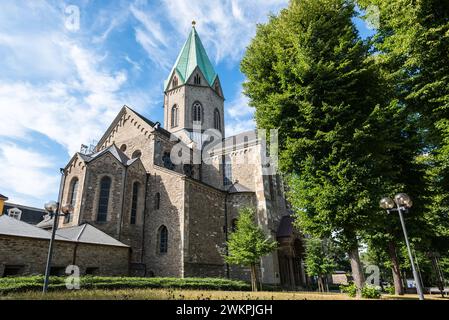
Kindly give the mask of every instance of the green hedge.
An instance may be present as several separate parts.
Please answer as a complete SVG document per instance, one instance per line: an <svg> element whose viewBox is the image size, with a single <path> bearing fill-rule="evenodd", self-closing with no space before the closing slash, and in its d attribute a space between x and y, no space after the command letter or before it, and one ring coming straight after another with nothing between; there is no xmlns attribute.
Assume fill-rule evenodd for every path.
<svg viewBox="0 0 449 320"><path fill-rule="evenodd" d="M250 285L242 281L217 278L149 278L127 277L108 277L84 276L80 278L80 289L126 289L149 288L167 288L190 289L208 290L239 291L245 291L250 290ZM29 277L14 277L0 278L0 295L4 295L15 292L34 291L42 290L44 276L31 276ZM65 281L67 277L50 277L50 281L49 290L60 290L66 288Z"/></svg>

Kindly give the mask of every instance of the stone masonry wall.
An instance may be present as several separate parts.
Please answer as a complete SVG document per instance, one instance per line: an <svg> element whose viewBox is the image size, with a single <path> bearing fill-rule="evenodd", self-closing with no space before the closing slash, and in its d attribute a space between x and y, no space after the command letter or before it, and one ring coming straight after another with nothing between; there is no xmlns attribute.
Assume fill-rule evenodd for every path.
<svg viewBox="0 0 449 320"><path fill-rule="evenodd" d="M176 173L164 168L155 166L154 171L149 177L148 186L147 209L145 223L145 256L144 261L147 267L147 274L153 274L156 276L169 276L182 277L184 273L183 266L183 258L184 246L183 242L184 236L183 232L184 228L184 205L185 183L184 176ZM168 230L168 248L167 253L160 253L159 246L158 232L161 226L165 226ZM158 193L160 198L158 209L155 201Z"/></svg>
<svg viewBox="0 0 449 320"><path fill-rule="evenodd" d="M123 211L122 224L119 241L132 247L131 256L131 263L141 263L143 259L142 249L143 243L144 212L145 208L146 185L147 175L145 169L140 161L137 161L127 168L127 172L125 186L125 193ZM137 202L136 219L135 224L131 224L131 214L133 194L133 190L134 183L138 184Z"/></svg>
<svg viewBox="0 0 449 320"><path fill-rule="evenodd" d="M113 237L119 239L121 223L121 218L123 199L123 191L125 176L125 167L114 157L110 153L106 153L94 160L87 165L87 169L85 185L83 192L83 202L80 223L87 222ZM108 205L107 222L97 222L97 216L98 210L101 179L106 176L110 177L112 181Z"/></svg>
<svg viewBox="0 0 449 320"><path fill-rule="evenodd" d="M78 178L78 186L74 208L71 221L66 223L64 218L59 219L59 228L70 227L78 225L79 218L81 209L83 189L85 179L86 171L86 165L84 161L77 154L69 164L69 165L66 169L66 175L63 187L62 204L71 203L72 185L73 180Z"/></svg>
<svg viewBox="0 0 449 320"><path fill-rule="evenodd" d="M56 241L54 246L52 267L56 267L65 268L69 265L75 264L80 267L81 274L85 274L86 268L91 267L98 268L96 274L100 275L109 276L128 275L128 262L129 248L123 247L117 247L61 241ZM40 274L44 274L48 250L49 240L20 237L13 237L0 235L0 277L3 273L5 266L23 266L22 273L26 275Z"/></svg>
<svg viewBox="0 0 449 320"><path fill-rule="evenodd" d="M185 267L185 276L214 276L225 277L225 265L222 255L225 251L225 236L224 203L225 197L224 193L219 190L214 189L192 180L188 180L186 184L186 233L185 245L187 249L184 259Z"/></svg>

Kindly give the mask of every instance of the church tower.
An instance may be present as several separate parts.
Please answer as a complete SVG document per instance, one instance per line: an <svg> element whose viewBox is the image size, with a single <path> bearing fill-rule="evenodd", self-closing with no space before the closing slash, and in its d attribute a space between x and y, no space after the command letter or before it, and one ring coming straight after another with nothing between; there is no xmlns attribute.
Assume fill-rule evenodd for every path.
<svg viewBox="0 0 449 320"><path fill-rule="evenodd" d="M217 129L224 138L224 98L219 78L212 65L197 32L195 28L195 22L193 22L191 31L172 69L168 78L164 84L164 127L170 132L180 137L185 136L191 140L196 141L197 139L193 134L194 124L201 125L201 132L210 129Z"/></svg>

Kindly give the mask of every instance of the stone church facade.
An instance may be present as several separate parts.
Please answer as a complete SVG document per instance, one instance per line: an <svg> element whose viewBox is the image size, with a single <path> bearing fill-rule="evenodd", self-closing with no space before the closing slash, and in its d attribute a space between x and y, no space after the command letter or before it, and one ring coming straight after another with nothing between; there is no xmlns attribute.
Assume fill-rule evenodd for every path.
<svg viewBox="0 0 449 320"><path fill-rule="evenodd" d="M74 205L73 213L59 221L59 230L88 223L131 248L129 273L133 275L186 277L195 276L227 277L245 279L249 278L249 271L243 267L227 266L223 259L226 249L225 243L236 224L239 208L249 206L256 209L258 223L266 234L279 241L280 248L260 261L260 275L263 282L298 287L306 284L300 236L292 228L282 180L278 174L266 174L265 145L254 130L225 138L224 107L224 97L219 78L216 74L194 26L164 86L164 127L144 117L127 106L123 107L91 153L83 152L75 154L64 169L60 202Z"/></svg>

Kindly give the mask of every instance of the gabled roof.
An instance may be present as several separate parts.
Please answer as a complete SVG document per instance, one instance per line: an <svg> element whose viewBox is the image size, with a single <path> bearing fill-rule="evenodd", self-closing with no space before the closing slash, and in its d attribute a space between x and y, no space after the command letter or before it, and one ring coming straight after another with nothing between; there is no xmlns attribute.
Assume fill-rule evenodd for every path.
<svg viewBox="0 0 449 320"><path fill-rule="evenodd" d="M87 163L88 163L105 154L105 153L109 153L113 156L121 163L125 166L129 166L138 160L138 158L133 159L129 159L115 144L112 144L112 145L94 154L88 155L78 153L81 158Z"/></svg>
<svg viewBox="0 0 449 320"><path fill-rule="evenodd" d="M106 245L122 247L127 247L126 245L113 238L102 231L87 223L78 226L72 227L59 229L56 231L57 235L62 236L71 240L79 242L86 243Z"/></svg>
<svg viewBox="0 0 449 320"><path fill-rule="evenodd" d="M288 215L282 217L278 228L276 236L279 238L288 237L292 236L294 231L293 224L294 220L292 216Z"/></svg>
<svg viewBox="0 0 449 320"><path fill-rule="evenodd" d="M229 193L244 193L255 192L251 190L244 186L238 182L234 183L233 183L228 190Z"/></svg>
<svg viewBox="0 0 449 320"><path fill-rule="evenodd" d="M6 200L4 201L8 200L8 197L4 196L5 195L0 194L0 200Z"/></svg>
<svg viewBox="0 0 449 320"><path fill-rule="evenodd" d="M152 128L154 129L156 123L143 116L135 111L129 107L125 105L124 105L113 121L108 128L99 141L96 147L99 148L109 136L111 132L116 126L124 114L128 113L132 113L143 121ZM156 130L168 137L170 137L170 133L166 130L159 126L160 127Z"/></svg>
<svg viewBox="0 0 449 320"><path fill-rule="evenodd" d="M0 218L0 234L4 235L24 237L43 239L50 239L51 235L50 232L44 230L27 223L8 216L3 214ZM56 235L55 239L69 241L69 239Z"/></svg>
<svg viewBox="0 0 449 320"><path fill-rule="evenodd" d="M197 67L200 69L210 86L213 86L214 82L217 77L217 75L200 39L195 27L193 27L181 51L169 76L172 77L174 70L179 75L184 83L187 81ZM164 90L167 90L170 82L170 78L165 81Z"/></svg>
<svg viewBox="0 0 449 320"><path fill-rule="evenodd" d="M69 228L59 229L56 231L55 240L74 242L121 247L129 247L89 224L82 224L84 225ZM0 217L0 235L5 235L9 236L33 238L38 239L51 239L51 233L45 230L8 216L4 215Z"/></svg>

